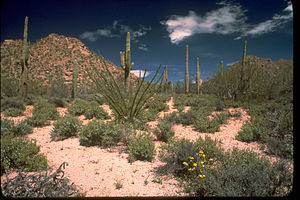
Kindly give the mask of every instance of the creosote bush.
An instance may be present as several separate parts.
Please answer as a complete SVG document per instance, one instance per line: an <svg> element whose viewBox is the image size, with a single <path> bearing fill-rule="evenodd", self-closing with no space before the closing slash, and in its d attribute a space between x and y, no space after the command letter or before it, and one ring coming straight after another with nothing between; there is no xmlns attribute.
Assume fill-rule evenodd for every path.
<svg viewBox="0 0 300 200"><path fill-rule="evenodd" d="M51 132L51 140L63 139L68 138L74 136L76 136L76 133L80 131L82 123L77 117L69 116L71 115L67 115L62 118L60 118L54 123L54 127L52 131Z"/></svg>
<svg viewBox="0 0 300 200"><path fill-rule="evenodd" d="M154 134L157 136L157 140L165 142L168 142L174 135L175 134L173 130L172 129L172 125L174 124L166 120L161 120L158 125L158 128L154 130Z"/></svg>
<svg viewBox="0 0 300 200"><path fill-rule="evenodd" d="M199 138L196 142L192 142L185 140L174 141L163 146L163 151L161 151L160 156L167 164L164 168L164 173L170 172L177 176L182 183L186 192L193 196L280 196L288 195L292 191L293 185L293 176L288 165L281 160L272 164L269 160L253 152L246 150L239 150L235 147L232 152L223 150L220 146L219 142L211 140L210 138L203 139Z"/></svg>
<svg viewBox="0 0 300 200"><path fill-rule="evenodd" d="M106 123L100 120L94 119L93 120L83 127L80 133L80 145L87 146L92 146L97 145L106 147L111 146L116 144L120 141L121 137L122 130L120 125L114 122L108 122Z"/></svg>
<svg viewBox="0 0 300 200"><path fill-rule="evenodd" d="M129 140L128 148L127 150L129 154L128 161L131 163L137 160L139 160L144 161L144 160L148 161L152 161L155 155L155 148L154 144L152 140L153 139L150 135L146 134L142 134L135 137L131 138L130 142Z"/></svg>
<svg viewBox="0 0 300 200"><path fill-rule="evenodd" d="M24 110L19 109L19 108L12 107L7 109L4 111L4 116L7 117L15 117L24 115Z"/></svg>
<svg viewBox="0 0 300 200"><path fill-rule="evenodd" d="M10 134L6 135L2 135L1 138L1 173L12 168L15 169L21 169L25 171L29 171L38 170L44 169L47 165L47 161L44 155L38 154L40 147L36 145L35 141L30 140L22 137L15 137Z"/></svg>

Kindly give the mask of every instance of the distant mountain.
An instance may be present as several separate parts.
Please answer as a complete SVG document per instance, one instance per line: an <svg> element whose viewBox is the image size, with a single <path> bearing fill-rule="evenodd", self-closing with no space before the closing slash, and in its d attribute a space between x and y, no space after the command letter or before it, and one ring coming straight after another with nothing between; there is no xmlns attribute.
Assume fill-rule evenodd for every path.
<svg viewBox="0 0 300 200"><path fill-rule="evenodd" d="M30 56L28 61L29 67L29 79L34 80L41 80L44 84L57 79L61 74L66 84L70 84L72 81L72 76L73 64L75 60L78 62L78 74L79 86L89 81L89 76L83 71L87 70L91 71L91 67L99 68L99 70L103 70L103 67L98 56L89 50L81 41L76 38L63 36L63 35L51 34L46 37L39 40L29 45L29 52ZM21 70L22 40L5 40L1 45L1 76L7 77L7 76L19 79ZM118 75L122 74L123 70L118 67L114 64L106 60L106 63L109 69L113 74ZM131 77L136 77L133 73Z"/></svg>

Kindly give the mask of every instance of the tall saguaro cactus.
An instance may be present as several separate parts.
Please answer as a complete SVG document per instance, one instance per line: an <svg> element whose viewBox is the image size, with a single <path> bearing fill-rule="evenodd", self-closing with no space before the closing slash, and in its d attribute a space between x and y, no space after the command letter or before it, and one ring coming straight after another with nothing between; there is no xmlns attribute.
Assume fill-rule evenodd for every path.
<svg viewBox="0 0 300 200"><path fill-rule="evenodd" d="M202 91L200 87L201 87L202 83L202 81L200 75L199 63L199 59L197 56L196 69L196 78L197 92L198 96L199 94L202 95Z"/></svg>
<svg viewBox="0 0 300 200"><path fill-rule="evenodd" d="M21 74L20 91L20 95L23 97L27 97L28 86L27 85L28 67L28 63L29 53L27 40L28 36L28 16L25 17L24 26L24 31L23 48L21 62L21 66L22 66L21 70Z"/></svg>
<svg viewBox="0 0 300 200"><path fill-rule="evenodd" d="M72 97L73 99L76 98L77 94L77 87L78 71L78 64L76 60L75 60L73 64L73 71L72 76L73 74L72 81L72 88L73 86L72 91Z"/></svg>
<svg viewBox="0 0 300 200"><path fill-rule="evenodd" d="M163 91L166 92L168 84L168 80L167 69L167 65L164 66L163 75Z"/></svg>
<svg viewBox="0 0 300 200"><path fill-rule="evenodd" d="M185 64L185 93L188 93L189 91L189 80L188 65L188 45L186 45L186 49Z"/></svg>
<svg viewBox="0 0 300 200"><path fill-rule="evenodd" d="M120 51L120 62L121 66L124 71L124 81L125 89L127 86L127 80L131 70L134 64L133 62L131 63L130 64L131 59L130 50L130 32L127 32L126 44L126 48L125 52Z"/></svg>

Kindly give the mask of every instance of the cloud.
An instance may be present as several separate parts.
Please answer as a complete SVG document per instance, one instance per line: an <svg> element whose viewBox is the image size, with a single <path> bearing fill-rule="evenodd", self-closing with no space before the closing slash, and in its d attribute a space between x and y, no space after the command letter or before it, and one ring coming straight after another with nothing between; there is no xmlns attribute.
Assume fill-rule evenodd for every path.
<svg viewBox="0 0 300 200"><path fill-rule="evenodd" d="M131 34L131 40L135 42L138 42L138 38L144 36L148 33L148 31L152 30L151 26L147 27L142 25L140 25L138 30L134 30L130 27L127 25L120 24L119 21L115 20L114 20L113 24L110 26L100 29L98 29L94 31L88 31L81 34L79 36L80 39L85 39L90 41L93 42L97 40L101 37L115 38L119 38L122 35L128 32L132 33Z"/></svg>
<svg viewBox="0 0 300 200"><path fill-rule="evenodd" d="M145 45L147 44L140 44L142 45L138 46L138 50L139 49L143 51L148 51L149 50L147 46Z"/></svg>
<svg viewBox="0 0 300 200"><path fill-rule="evenodd" d="M275 30L281 25L289 21L293 18L293 11L291 3L288 3L288 5L282 12L282 14L275 14L271 19L254 25L248 24L246 22L248 18L246 15L247 10L242 8L241 4L222 1L216 4L222 7L206 13L203 15L198 15L193 11L189 11L188 15L184 16L176 15L171 15L166 21L161 21L161 24L166 26L171 42L177 44L183 40L196 34L204 34L206 33L228 35L229 34L238 34L240 35L234 39L241 39L241 38L249 35L254 36L267 33Z"/></svg>
<svg viewBox="0 0 300 200"><path fill-rule="evenodd" d="M291 2L288 2L288 6L280 13L282 14L276 14L270 19L254 25L248 25L249 28L245 31L239 36L234 39L236 40L243 38L241 37L250 36L256 36L276 31L279 28L284 24L288 22L293 19L293 10Z"/></svg>
<svg viewBox="0 0 300 200"><path fill-rule="evenodd" d="M145 70L131 70L130 72L134 74L138 77L141 76L142 78L145 72ZM152 73L147 71L145 75L146 78L148 76Z"/></svg>

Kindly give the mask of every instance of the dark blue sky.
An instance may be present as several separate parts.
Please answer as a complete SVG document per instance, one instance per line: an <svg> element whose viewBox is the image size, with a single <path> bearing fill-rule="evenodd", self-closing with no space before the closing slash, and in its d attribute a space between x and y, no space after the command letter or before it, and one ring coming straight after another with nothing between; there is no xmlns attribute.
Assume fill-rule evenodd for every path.
<svg viewBox="0 0 300 200"><path fill-rule="evenodd" d="M276 60L280 58L293 59L293 11L291 3L286 0L245 0L241 1L189 0L182 1L176 0L142 0L138 1L122 0L117 1L111 0L28 0L24 1L10 0L4 0L1 6L1 42L5 39L22 39L25 15L29 16L29 41L34 42L52 33L78 38L91 50L95 52L99 50L105 58L119 66L119 51L125 49L126 32L131 31L131 40L132 59L135 71L146 67L151 73L159 64L168 65L168 80L184 80L185 54L185 45L189 44L189 69L190 75L195 74L196 70L196 56L200 61L200 72L203 79L207 78L209 74L217 70L221 59L227 66L241 59L244 40L248 40L247 54Z"/></svg>

